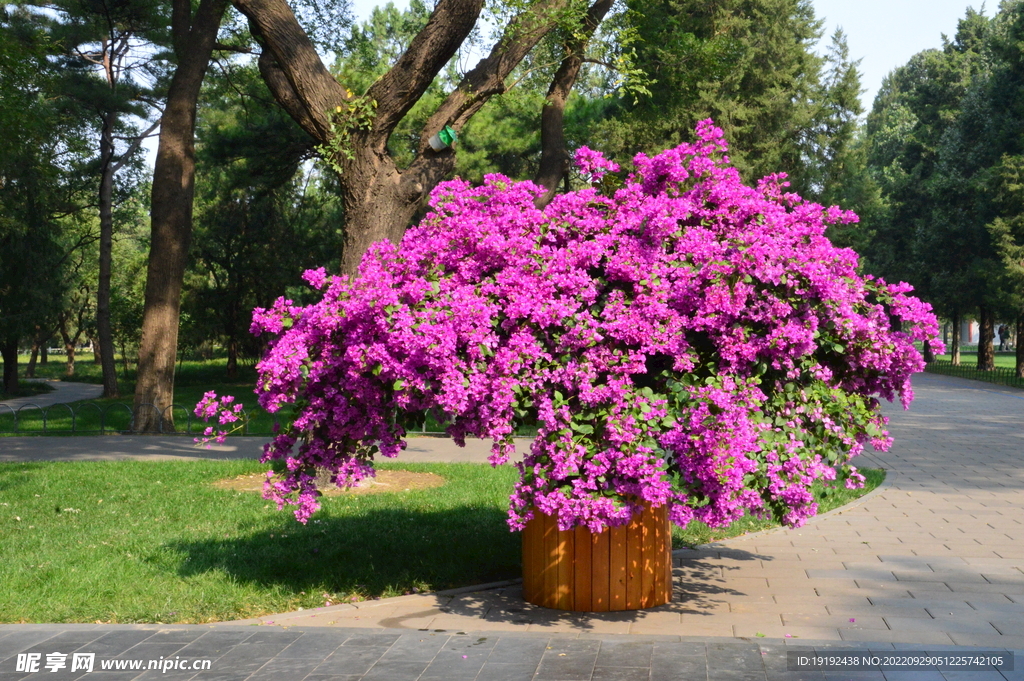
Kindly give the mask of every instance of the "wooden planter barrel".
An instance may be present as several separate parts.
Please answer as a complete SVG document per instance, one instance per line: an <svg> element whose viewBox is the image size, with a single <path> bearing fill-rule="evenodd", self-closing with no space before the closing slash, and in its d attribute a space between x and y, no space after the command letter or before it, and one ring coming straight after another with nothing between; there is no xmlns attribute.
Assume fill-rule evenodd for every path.
<svg viewBox="0 0 1024 681"><path fill-rule="evenodd" d="M654 607L671 601L672 584L671 536L666 505L656 509L645 506L644 511L634 517L628 525L610 528L596 535L584 526L561 532L557 526L557 519L534 510L534 516L523 531L523 596L529 603L561 610L598 612L631 610Z"/></svg>

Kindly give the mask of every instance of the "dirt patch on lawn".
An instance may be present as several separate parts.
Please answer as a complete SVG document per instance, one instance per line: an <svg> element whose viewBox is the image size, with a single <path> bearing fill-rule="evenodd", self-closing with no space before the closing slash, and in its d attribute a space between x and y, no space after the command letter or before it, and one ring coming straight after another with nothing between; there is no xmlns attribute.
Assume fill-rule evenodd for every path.
<svg viewBox="0 0 1024 681"><path fill-rule="evenodd" d="M402 492L439 487L445 484L445 479L441 476L431 473L414 472L406 470L378 470L375 478L364 479L358 486L346 490L330 485L320 489L325 496L335 496L359 494L372 494ZM257 473L219 480L212 484L217 489L237 491L245 491L262 493L265 473Z"/></svg>

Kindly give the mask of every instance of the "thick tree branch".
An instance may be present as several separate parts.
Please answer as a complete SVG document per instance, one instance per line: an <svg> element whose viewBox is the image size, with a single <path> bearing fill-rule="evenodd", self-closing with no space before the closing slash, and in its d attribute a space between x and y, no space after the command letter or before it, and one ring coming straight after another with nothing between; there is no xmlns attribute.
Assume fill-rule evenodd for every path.
<svg viewBox="0 0 1024 681"><path fill-rule="evenodd" d="M268 50L305 113L296 121L306 120L308 125L302 125L319 143L327 142L330 136L330 122L328 113L338 106L344 106L351 96L327 70L306 33L299 24L293 12L285 0L233 0L235 7L248 18L257 38L264 43L264 52Z"/></svg>
<svg viewBox="0 0 1024 681"><path fill-rule="evenodd" d="M468 73L430 118L422 131L416 159L403 174L402 182L412 191L417 188L430 189L454 167L454 154L449 150L434 152L429 146L428 139L447 124L458 130L493 96L505 92L505 80L522 60L554 26L557 13L569 4L569 0L539 0L530 9L517 16L509 25L489 55Z"/></svg>
<svg viewBox="0 0 1024 681"><path fill-rule="evenodd" d="M286 77L284 72L278 65L269 50L264 50L258 61L258 67L262 77L279 105L315 140L323 141L325 132L322 128L322 122L313 119Z"/></svg>
<svg viewBox="0 0 1024 681"><path fill-rule="evenodd" d="M191 0L173 0L172 9L171 23L173 47L176 54L181 55L187 50L188 42L188 36L192 27L192 7Z"/></svg>
<svg viewBox="0 0 1024 681"><path fill-rule="evenodd" d="M535 181L545 188L545 193L534 201L538 208L543 208L554 198L558 185L569 171L570 160L566 145L564 130L564 112L569 95L583 64L586 46L598 26L612 6L614 0L597 0L590 8L583 22L583 30L566 47L566 53L550 84L541 117L541 134L542 154L539 168Z"/></svg>
<svg viewBox="0 0 1024 681"><path fill-rule="evenodd" d="M371 143L383 149L393 129L424 93L435 77L454 55L472 30L483 7L483 0L439 0L426 25L415 36L409 47L390 70L370 87L366 95L377 102L377 115L371 135Z"/></svg>

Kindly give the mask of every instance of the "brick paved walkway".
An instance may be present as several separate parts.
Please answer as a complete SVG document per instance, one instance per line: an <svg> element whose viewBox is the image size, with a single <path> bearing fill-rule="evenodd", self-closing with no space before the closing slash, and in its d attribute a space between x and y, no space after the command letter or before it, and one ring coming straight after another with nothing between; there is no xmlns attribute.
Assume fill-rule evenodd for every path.
<svg viewBox="0 0 1024 681"><path fill-rule="evenodd" d="M876 460L891 470L886 487L854 507L819 518L799 530L779 530L727 541L696 551L677 552L676 602L647 612L588 615L556 612L523 604L515 584L475 591L414 596L265 617L258 628L229 623L215 627L108 627L88 625L0 625L0 680L77 677L58 673L15 673L16 653L82 650L133 659L212 656L218 664L208 672L87 674L82 679L168 678L335 681L363 679L594 681L598 680L781 679L991 679L1024 680L1024 393L964 380L924 374L915 379L920 399L909 413L889 409L897 445ZM826 645L889 650L1017 650L1018 670L1001 672L788 672L785 665L784 649L824 649Z"/></svg>
<svg viewBox="0 0 1024 681"><path fill-rule="evenodd" d="M802 639L1024 648L1024 392L949 377L921 374L914 378L919 397L910 412L889 408L896 445L876 460L891 471L886 487L855 507L824 516L796 530L783 529L723 542L697 551L676 551L676 593L673 603L644 612L582 615L558 612L524 604L517 585L458 595L423 595L267 617L259 621L289 624L412 628L731 637L798 637Z"/></svg>
<svg viewBox="0 0 1024 681"><path fill-rule="evenodd" d="M833 655L854 650L847 644L807 644L785 639L704 639L674 636L579 636L511 632L431 631L256 627L154 626L119 627L84 625L0 625L0 681L30 680L139 681L499 681L843 681L849 679L927 681L1020 681L1024 675L1021 671L870 671L829 673L790 671L788 653ZM94 655L92 672L71 671L75 652ZM37 655L37 672L17 672L18 655ZM899 655L894 645L857 646L862 653ZM977 653L976 649L931 646L928 654ZM44 667L52 653L62 653L65 667L51 672ZM208 661L207 670L181 669L199 662L200 668Z"/></svg>

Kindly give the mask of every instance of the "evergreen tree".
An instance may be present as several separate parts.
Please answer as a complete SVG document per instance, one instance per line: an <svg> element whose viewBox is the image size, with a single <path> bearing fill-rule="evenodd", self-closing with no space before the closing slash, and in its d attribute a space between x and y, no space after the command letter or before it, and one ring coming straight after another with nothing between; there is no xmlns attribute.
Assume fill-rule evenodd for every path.
<svg viewBox="0 0 1024 681"><path fill-rule="evenodd" d="M620 114L596 133L622 161L639 151L650 153L689 140L696 122L711 117L730 141L730 157L748 181L771 173L786 172L795 190L812 195L821 177L816 175L816 162L833 141L820 138L828 125L841 125L841 120L858 114L844 110L837 119L834 105L859 106L848 90L860 86L847 78L856 72L849 60L835 75L840 89L830 103L823 102L822 73L824 60L813 51L822 31L809 0L633 0L639 39L636 44L637 63L653 81L650 97L619 100Z"/></svg>
<svg viewBox="0 0 1024 681"><path fill-rule="evenodd" d="M235 378L240 355L256 356L257 350L248 331L253 307L268 307L278 297L289 293L289 287L302 288L301 273L306 269L330 264L339 252L343 217L335 189L330 186L333 177L311 161L314 153L310 138L276 105L254 66L223 65L208 76L197 129L199 169L197 177L197 200L190 272L186 280L184 308L198 336L192 340L221 338L228 352L227 377Z"/></svg>
<svg viewBox="0 0 1024 681"><path fill-rule="evenodd" d="M17 389L18 347L23 338L35 335L37 326L54 326L66 286L64 274L69 254L87 240L70 230L69 216L77 213L77 178L69 169L81 151L81 130L76 120L58 107L57 90L51 67L54 47L25 8L0 7L0 131L0 237L0 348L4 361L3 391L12 392Z"/></svg>
<svg viewBox="0 0 1024 681"><path fill-rule="evenodd" d="M885 78L867 121L869 166L880 187L887 208L867 254L873 272L892 280L908 281L954 323L953 362L958 362L960 316L985 305L985 264L991 255L991 245L984 228L985 221L978 213L976 175L978 165L964 158L973 142L968 128L976 124L974 117L963 114L974 85L987 69L985 53L991 20L969 8L953 40L944 40L943 48L923 51Z"/></svg>

